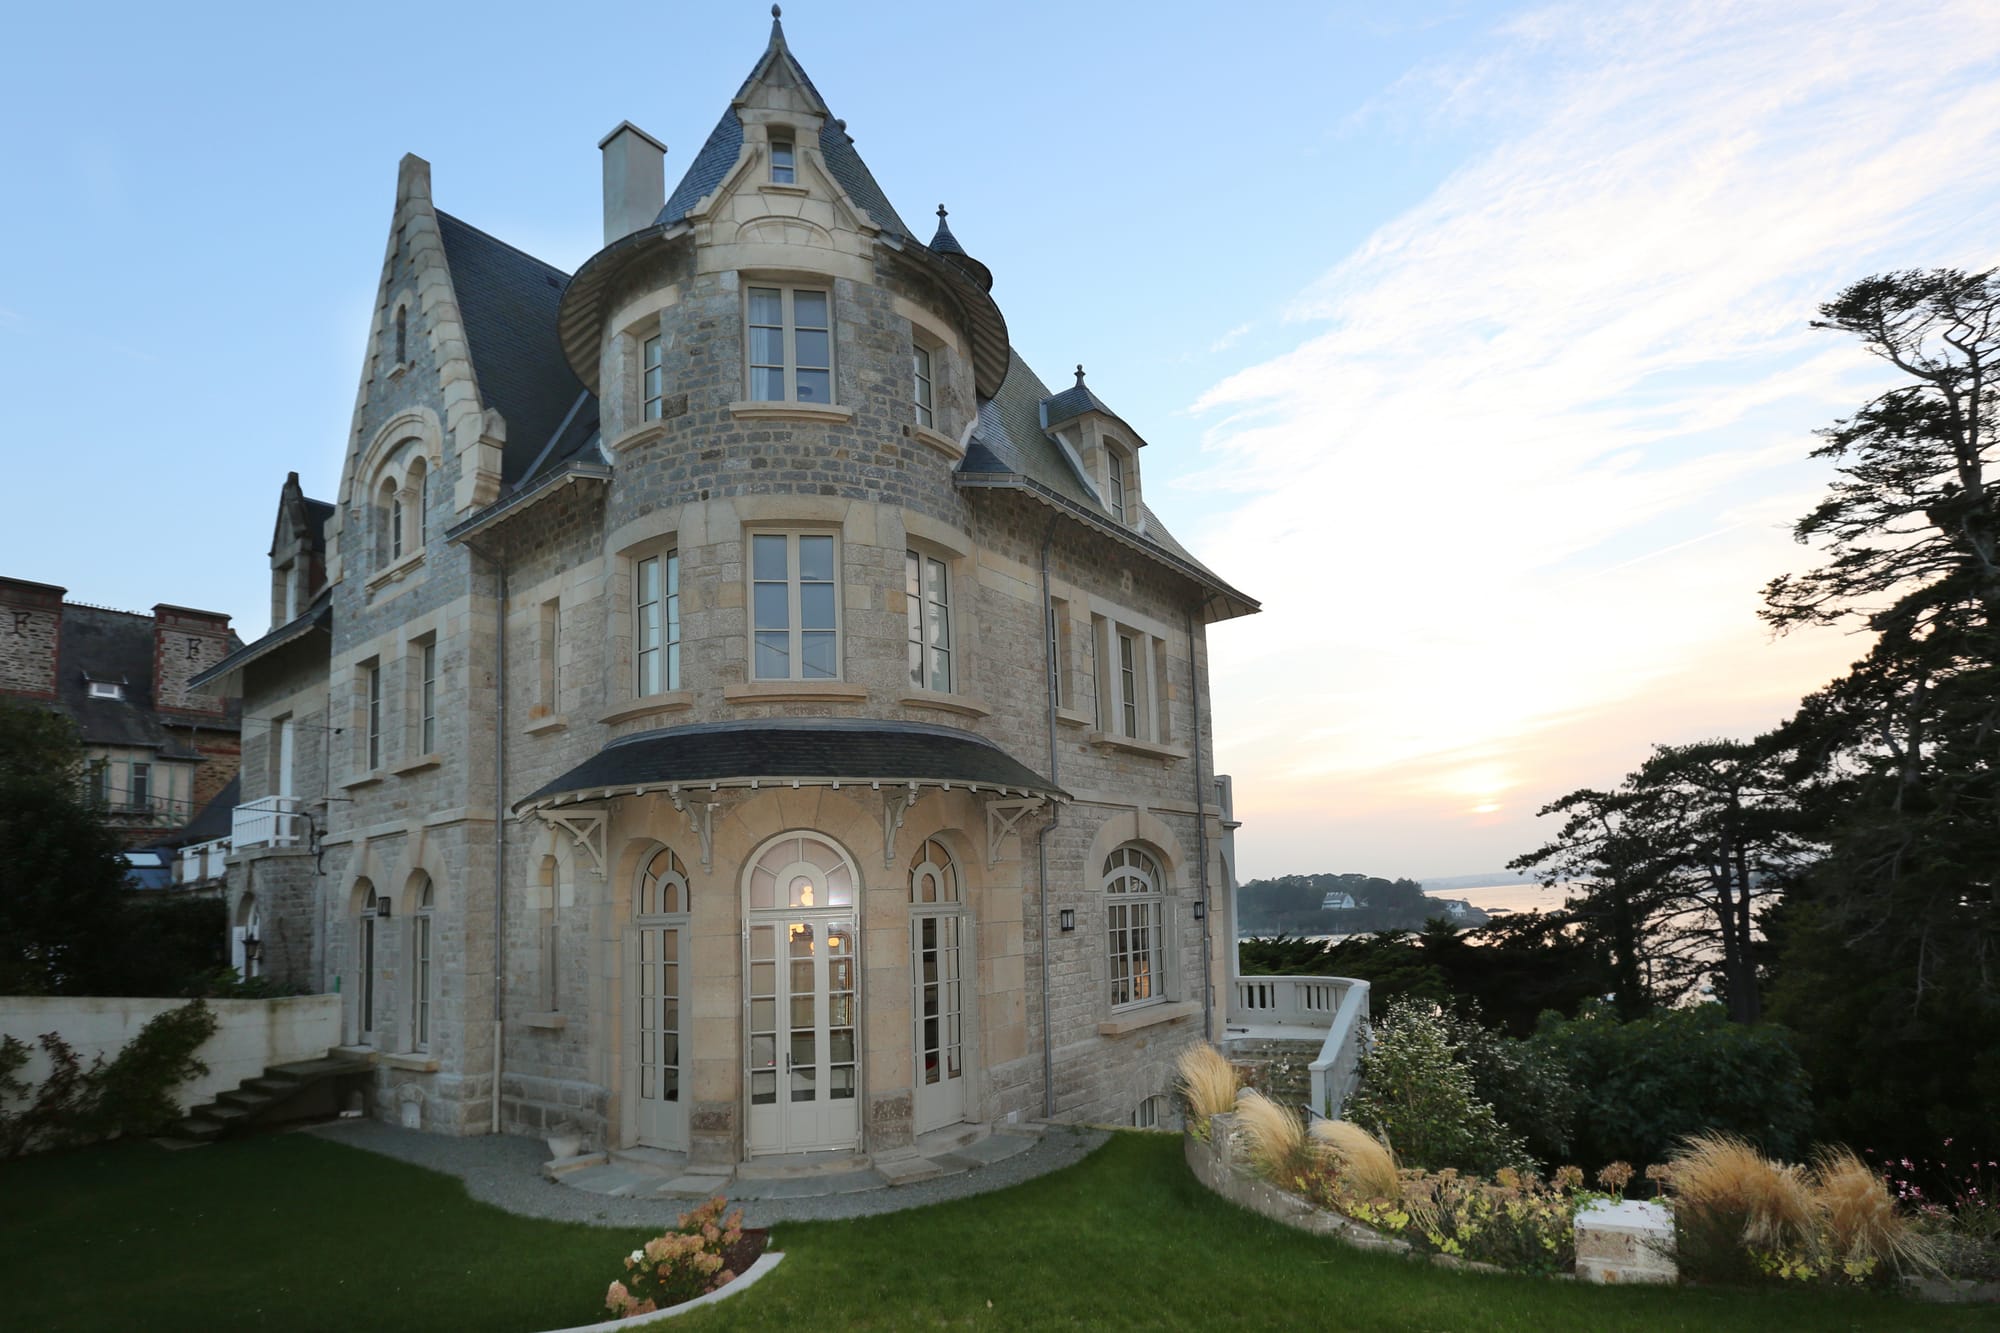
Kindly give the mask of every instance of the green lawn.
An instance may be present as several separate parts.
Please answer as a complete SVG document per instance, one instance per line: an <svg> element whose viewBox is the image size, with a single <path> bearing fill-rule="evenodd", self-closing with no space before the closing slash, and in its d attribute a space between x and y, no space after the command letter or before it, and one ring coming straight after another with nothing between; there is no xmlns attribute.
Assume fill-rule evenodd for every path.
<svg viewBox="0 0 2000 1333"><path fill-rule="evenodd" d="M850 1222L784 1225L775 1234L788 1258L771 1278L720 1307L668 1325L684 1333L730 1328L1108 1327L1468 1330L1874 1329L1993 1328L1994 1311L1921 1307L1875 1296L1814 1291L1612 1290L1551 1281L1454 1273L1363 1254L1267 1222L1208 1195L1183 1167L1177 1138L1126 1133L1072 1170L969 1201ZM622 1254L643 1237L631 1230L523 1220L469 1200L457 1181L307 1135L293 1133L176 1154L137 1143L0 1165L0 1325L10 1329L460 1329L499 1333L589 1322Z"/></svg>

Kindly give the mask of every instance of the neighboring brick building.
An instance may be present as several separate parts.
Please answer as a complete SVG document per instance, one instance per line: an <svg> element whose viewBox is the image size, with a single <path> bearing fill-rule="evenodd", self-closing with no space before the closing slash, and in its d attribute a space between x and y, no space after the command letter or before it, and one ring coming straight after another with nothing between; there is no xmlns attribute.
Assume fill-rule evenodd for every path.
<svg viewBox="0 0 2000 1333"><path fill-rule="evenodd" d="M86 754L85 784L129 846L169 842L235 777L239 763L240 738L239 705L191 686L192 679L241 646L224 614L159 604L149 616L69 602L62 587L0 577L0 694L45 704L74 720Z"/></svg>
<svg viewBox="0 0 2000 1333"><path fill-rule="evenodd" d="M248 746L231 883L239 927L255 906L267 972L345 995L349 1036L380 1068L376 1112L452 1133L574 1124L601 1145L685 1151L695 1163L824 1150L893 1151L940 1127L1042 1117L1152 1123L1183 1045L1220 1030L1233 943L1208 730L1205 627L1257 608L1176 544L1142 500L1139 435L1082 383L1053 394L1012 351L988 273L941 223L926 244L892 207L774 27L770 45L671 195L661 145L627 122L602 141L606 246L569 276L434 208L428 164L404 158L344 474L330 512L286 488L272 565L325 570L274 606L273 632L199 678L204 689L233 682L273 738Z"/></svg>

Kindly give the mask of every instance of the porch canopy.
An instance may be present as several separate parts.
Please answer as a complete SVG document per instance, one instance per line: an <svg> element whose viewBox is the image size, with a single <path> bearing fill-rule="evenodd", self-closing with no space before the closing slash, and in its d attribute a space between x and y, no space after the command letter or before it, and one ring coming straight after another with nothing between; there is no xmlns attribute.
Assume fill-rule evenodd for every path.
<svg viewBox="0 0 2000 1333"><path fill-rule="evenodd" d="M959 786L983 795L1068 799L1069 795L986 739L954 728L904 722L848 719L760 719L652 730L613 740L593 756L514 805L516 814L544 810L573 803L648 792L806 784L875 787Z"/></svg>

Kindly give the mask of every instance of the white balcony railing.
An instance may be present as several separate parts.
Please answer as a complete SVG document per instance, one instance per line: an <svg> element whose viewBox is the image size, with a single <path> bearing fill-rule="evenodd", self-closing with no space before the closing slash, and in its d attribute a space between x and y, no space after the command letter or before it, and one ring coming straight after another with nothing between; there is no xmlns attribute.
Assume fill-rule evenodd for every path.
<svg viewBox="0 0 2000 1333"><path fill-rule="evenodd" d="M1260 1029L1302 1028L1325 1031L1319 1053L1309 1066L1312 1110L1325 1117L1338 1117L1345 1102L1359 1083L1359 1060L1368 1040L1369 982L1354 979L1316 976L1239 977L1234 981L1227 1021L1230 1029L1245 1034Z"/></svg>
<svg viewBox="0 0 2000 1333"><path fill-rule="evenodd" d="M231 845L231 839L215 839L181 848L174 867L174 881L176 886L185 887L197 885L224 877L225 857Z"/></svg>
<svg viewBox="0 0 2000 1333"><path fill-rule="evenodd" d="M298 797L269 796L236 806L233 813L231 842L237 851L255 847L305 847L308 835L308 821L303 812L303 801Z"/></svg>

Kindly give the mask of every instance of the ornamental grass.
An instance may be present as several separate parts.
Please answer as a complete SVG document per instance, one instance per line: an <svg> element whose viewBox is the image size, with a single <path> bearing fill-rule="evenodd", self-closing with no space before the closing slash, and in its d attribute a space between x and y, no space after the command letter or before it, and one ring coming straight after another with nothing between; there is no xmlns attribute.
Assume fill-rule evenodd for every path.
<svg viewBox="0 0 2000 1333"><path fill-rule="evenodd" d="M1254 1167L1265 1176L1282 1180L1290 1177L1306 1157L1304 1131L1296 1114L1254 1089L1244 1089L1237 1097L1235 1105L1236 1121L1245 1138L1249 1157Z"/></svg>
<svg viewBox="0 0 2000 1333"><path fill-rule="evenodd" d="M1815 1157L1813 1176L1814 1191L1824 1218L1824 1242L1828 1258L1845 1268L1887 1265L1900 1271L1912 1267L1936 1268L1931 1244L1913 1228L1909 1219L1899 1211L1885 1181L1853 1152L1843 1147L1823 1150Z"/></svg>
<svg viewBox="0 0 2000 1333"><path fill-rule="evenodd" d="M1225 1057L1213 1046L1204 1042L1184 1048L1177 1059L1179 1085L1186 1100L1191 1117L1204 1134L1209 1117L1231 1111L1237 1103L1237 1073Z"/></svg>
<svg viewBox="0 0 2000 1333"><path fill-rule="evenodd" d="M1331 1156L1354 1194L1364 1198L1395 1199L1399 1194L1401 1183L1395 1154L1386 1143L1358 1125L1344 1120L1318 1120L1312 1126L1309 1134L1313 1145Z"/></svg>
<svg viewBox="0 0 2000 1333"><path fill-rule="evenodd" d="M1811 1184L1802 1170L1770 1161L1744 1140L1733 1135L1707 1134L1691 1137L1670 1161L1677 1214L1690 1215L1705 1229L1734 1234L1750 1246L1770 1250L1810 1247L1817 1231Z"/></svg>

